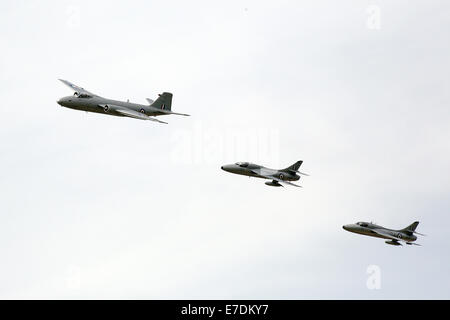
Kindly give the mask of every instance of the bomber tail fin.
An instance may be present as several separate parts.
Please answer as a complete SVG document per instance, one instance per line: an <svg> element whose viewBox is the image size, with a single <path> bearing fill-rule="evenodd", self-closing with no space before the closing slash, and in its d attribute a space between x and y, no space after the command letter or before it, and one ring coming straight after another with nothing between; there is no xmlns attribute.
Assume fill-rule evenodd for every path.
<svg viewBox="0 0 450 320"><path fill-rule="evenodd" d="M156 101L150 100L152 99L148 99L146 100L150 103L150 107L152 107L159 110L157 111L163 114L168 114L176 115L189 116L188 114L173 112L171 110L172 97L173 97L172 93L165 92L161 94L160 93Z"/></svg>
<svg viewBox="0 0 450 320"><path fill-rule="evenodd" d="M161 94L159 94L159 96L150 106L158 109L170 111L171 109L172 97L173 97L172 93L164 92Z"/></svg>

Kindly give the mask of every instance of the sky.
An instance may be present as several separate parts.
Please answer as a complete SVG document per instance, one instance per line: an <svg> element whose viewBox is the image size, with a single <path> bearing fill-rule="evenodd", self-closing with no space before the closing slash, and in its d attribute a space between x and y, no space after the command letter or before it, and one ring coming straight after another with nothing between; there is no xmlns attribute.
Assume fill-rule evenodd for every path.
<svg viewBox="0 0 450 320"><path fill-rule="evenodd" d="M0 299L450 299L450 244L448 236L450 205L450 82L449 1L188 1L5 1L0 2L1 57L0 62L0 143ZM58 80L66 79L100 96L141 103L165 91L173 92L172 110L192 117L164 116L169 125L71 110L57 105L56 100L73 93ZM303 159L301 170L310 174L299 181L303 188L275 188L266 186L263 180L233 175L219 169L222 165L246 160L272 168L283 168ZM417 231L428 235L417 240L422 246L388 246L384 240L348 233L341 226L359 221L369 221L398 230L420 220Z"/></svg>

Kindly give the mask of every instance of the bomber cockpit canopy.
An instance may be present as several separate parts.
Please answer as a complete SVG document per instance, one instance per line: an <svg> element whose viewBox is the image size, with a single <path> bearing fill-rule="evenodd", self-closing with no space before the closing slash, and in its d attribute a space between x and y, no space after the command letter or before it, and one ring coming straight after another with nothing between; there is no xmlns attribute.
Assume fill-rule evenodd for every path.
<svg viewBox="0 0 450 320"><path fill-rule="evenodd" d="M249 163L247 162L238 162L235 164L241 167L248 167Z"/></svg>
<svg viewBox="0 0 450 320"><path fill-rule="evenodd" d="M75 96L77 96L79 98L92 98L92 95L90 95L86 93L82 92L82 93L75 92L74 95Z"/></svg>

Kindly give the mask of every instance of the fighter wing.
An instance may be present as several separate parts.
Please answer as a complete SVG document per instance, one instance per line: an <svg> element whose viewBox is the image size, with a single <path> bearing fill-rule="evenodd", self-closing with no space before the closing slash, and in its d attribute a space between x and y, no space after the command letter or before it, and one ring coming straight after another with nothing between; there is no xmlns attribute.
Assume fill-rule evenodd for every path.
<svg viewBox="0 0 450 320"><path fill-rule="evenodd" d="M370 231L372 231L377 234L390 239L398 241L402 241L406 242L406 241L399 237L392 236L391 234L386 231L382 229L373 229Z"/></svg>
<svg viewBox="0 0 450 320"><path fill-rule="evenodd" d="M302 187L300 186L295 184L288 181L283 180L273 176L262 173L261 170L252 170L252 172L262 177L276 181L280 183L291 185L297 187Z"/></svg>
<svg viewBox="0 0 450 320"><path fill-rule="evenodd" d="M84 94L92 96L98 96L88 91L81 87L77 86L74 84L66 80L60 79L58 79L62 82L67 86L73 90L77 93L80 94Z"/></svg>
<svg viewBox="0 0 450 320"><path fill-rule="evenodd" d="M280 183L288 184L289 185L302 188L301 186L295 184L288 181L285 181L277 178L271 177L269 177L270 179L275 180Z"/></svg>
<svg viewBox="0 0 450 320"><path fill-rule="evenodd" d="M400 237L397 237L393 236L384 230L382 229L372 229L373 232L377 234L398 242L398 241L402 241L406 243L408 245L414 245L421 246L420 244L412 242L409 242L405 240Z"/></svg>
<svg viewBox="0 0 450 320"><path fill-rule="evenodd" d="M166 124L168 123L156 119L152 117L148 116L144 114L143 113L128 109L114 109L114 111L125 116L138 119L144 120L148 120Z"/></svg>

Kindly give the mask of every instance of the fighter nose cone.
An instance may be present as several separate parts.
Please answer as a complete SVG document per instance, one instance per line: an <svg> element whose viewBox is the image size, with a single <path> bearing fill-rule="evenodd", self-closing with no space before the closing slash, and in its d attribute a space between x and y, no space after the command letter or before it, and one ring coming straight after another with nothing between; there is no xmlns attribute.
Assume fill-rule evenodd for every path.
<svg viewBox="0 0 450 320"><path fill-rule="evenodd" d="M223 165L225 166L221 166L221 169L225 171L230 172L230 165Z"/></svg>
<svg viewBox="0 0 450 320"><path fill-rule="evenodd" d="M343 227L344 230L348 230L348 228L345 224Z"/></svg>

